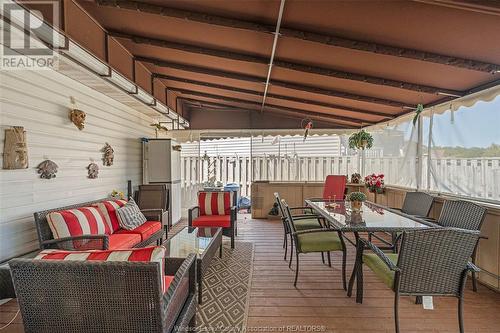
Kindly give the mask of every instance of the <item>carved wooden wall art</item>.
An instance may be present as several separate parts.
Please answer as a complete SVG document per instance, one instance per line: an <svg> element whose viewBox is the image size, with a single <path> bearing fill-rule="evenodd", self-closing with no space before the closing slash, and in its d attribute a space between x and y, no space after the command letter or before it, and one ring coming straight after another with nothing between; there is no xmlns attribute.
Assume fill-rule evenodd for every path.
<svg viewBox="0 0 500 333"><path fill-rule="evenodd" d="M98 178L99 166L95 163L90 163L87 168L88 170L88 178L93 179L94 179Z"/></svg>
<svg viewBox="0 0 500 333"><path fill-rule="evenodd" d="M76 109L72 109L71 111L70 109L69 116L70 120L72 121L79 130L83 130L85 125L86 115L87 114L83 111Z"/></svg>
<svg viewBox="0 0 500 333"><path fill-rule="evenodd" d="M26 138L26 133L23 127L19 126L15 126L5 130L5 136L3 158L3 169L23 169L28 168L28 154Z"/></svg>
<svg viewBox="0 0 500 333"><path fill-rule="evenodd" d="M114 149L107 143L105 143L105 145L101 151L103 152L103 163L105 166L109 166L113 165L114 157Z"/></svg>
<svg viewBox="0 0 500 333"><path fill-rule="evenodd" d="M45 179L51 179L56 177L56 173L58 172L58 165L54 162L50 160L46 160L42 162L37 166L38 172L40 174L40 178Z"/></svg>

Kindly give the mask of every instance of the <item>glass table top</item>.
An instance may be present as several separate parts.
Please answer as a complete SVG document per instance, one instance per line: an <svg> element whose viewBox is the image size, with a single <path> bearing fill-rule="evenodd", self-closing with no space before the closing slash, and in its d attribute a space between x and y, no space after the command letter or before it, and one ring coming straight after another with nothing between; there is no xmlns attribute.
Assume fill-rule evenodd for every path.
<svg viewBox="0 0 500 333"><path fill-rule="evenodd" d="M190 254L193 253L200 257L202 256L205 250L209 247L219 228L199 228L185 227L170 239L166 241L163 245L166 249L166 257L182 258L186 257Z"/></svg>
<svg viewBox="0 0 500 333"><path fill-rule="evenodd" d="M307 204L313 208L316 212L330 222L333 227L347 231L399 231L421 229L433 227L437 227L437 225L431 223L402 213L397 213L392 210L382 206L368 202L364 202L360 212L356 212L351 209L349 203L336 201L331 203L323 201L314 201L306 200Z"/></svg>

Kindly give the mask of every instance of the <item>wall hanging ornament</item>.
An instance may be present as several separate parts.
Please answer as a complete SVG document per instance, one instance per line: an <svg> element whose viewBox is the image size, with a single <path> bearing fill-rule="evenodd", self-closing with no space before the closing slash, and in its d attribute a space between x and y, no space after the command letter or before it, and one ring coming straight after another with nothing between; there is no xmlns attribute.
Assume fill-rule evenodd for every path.
<svg viewBox="0 0 500 333"><path fill-rule="evenodd" d="M83 130L85 126L86 114L85 112L77 109L71 109L69 113L69 118L74 125L80 130Z"/></svg>
<svg viewBox="0 0 500 333"><path fill-rule="evenodd" d="M3 155L3 169L24 169L28 168L28 154L26 138L26 133L23 127L19 126L14 126L11 128L5 129L5 135Z"/></svg>
<svg viewBox="0 0 500 333"><path fill-rule="evenodd" d="M51 179L56 177L56 173L58 172L58 165L54 162L50 160L46 160L42 162L37 166L38 172L40 174L40 178L45 179Z"/></svg>
<svg viewBox="0 0 500 333"><path fill-rule="evenodd" d="M114 157L114 149L106 142L104 147L103 147L101 151L103 152L103 162L104 166L111 166L113 165Z"/></svg>
<svg viewBox="0 0 500 333"><path fill-rule="evenodd" d="M98 178L99 168L99 166L95 163L91 163L87 166L88 172L88 178L90 179L94 179Z"/></svg>

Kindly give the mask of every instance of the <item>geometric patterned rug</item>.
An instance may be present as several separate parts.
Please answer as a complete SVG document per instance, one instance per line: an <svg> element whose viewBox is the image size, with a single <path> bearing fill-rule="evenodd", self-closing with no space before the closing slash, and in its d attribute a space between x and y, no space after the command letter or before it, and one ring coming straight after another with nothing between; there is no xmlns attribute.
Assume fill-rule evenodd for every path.
<svg viewBox="0 0 500 333"><path fill-rule="evenodd" d="M253 271L253 243L245 242L236 242L234 251L228 245L224 244L223 253L223 257L219 258L218 253L213 257L211 264L203 276L203 285L202 304L197 306L197 332L242 332L247 323L249 303L249 295L252 271Z"/></svg>

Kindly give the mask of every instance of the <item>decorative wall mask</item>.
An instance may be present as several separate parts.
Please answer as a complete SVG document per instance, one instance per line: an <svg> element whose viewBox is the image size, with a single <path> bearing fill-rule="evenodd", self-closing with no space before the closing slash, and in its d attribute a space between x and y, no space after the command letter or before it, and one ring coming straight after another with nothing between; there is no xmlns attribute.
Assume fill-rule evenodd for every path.
<svg viewBox="0 0 500 333"><path fill-rule="evenodd" d="M105 145L101 151L103 152L103 163L105 166L109 166L113 165L114 157L114 149L107 143L105 143Z"/></svg>
<svg viewBox="0 0 500 333"><path fill-rule="evenodd" d="M28 153L26 139L26 133L23 127L19 126L15 126L5 130L4 152L3 155L3 169L23 169L28 168Z"/></svg>
<svg viewBox="0 0 500 333"><path fill-rule="evenodd" d="M79 130L83 130L85 125L86 115L87 114L83 111L76 109L72 109L69 113L69 117L70 119L73 123Z"/></svg>
<svg viewBox="0 0 500 333"><path fill-rule="evenodd" d="M87 168L88 170L88 178L93 179L94 179L98 178L99 166L95 163L90 163Z"/></svg>
<svg viewBox="0 0 500 333"><path fill-rule="evenodd" d="M56 173L58 172L58 165L54 162L50 160L46 160L42 162L37 166L38 172L40 174L40 178L45 179L51 179L56 177Z"/></svg>

